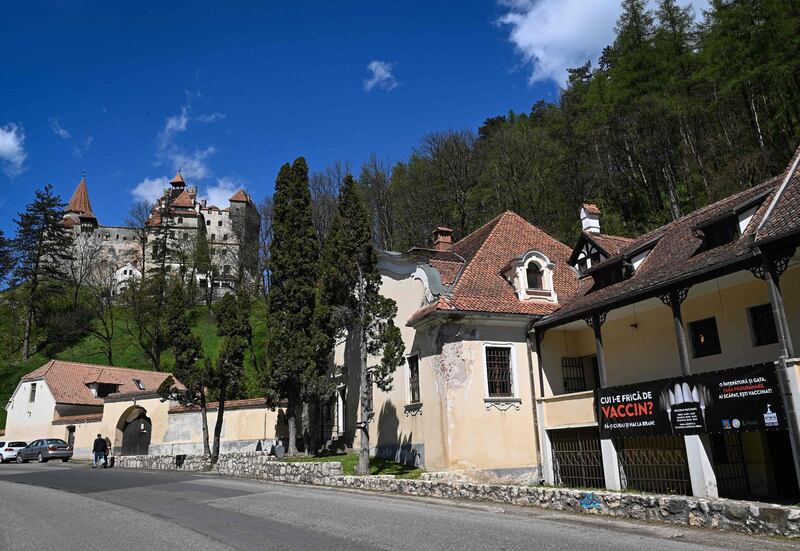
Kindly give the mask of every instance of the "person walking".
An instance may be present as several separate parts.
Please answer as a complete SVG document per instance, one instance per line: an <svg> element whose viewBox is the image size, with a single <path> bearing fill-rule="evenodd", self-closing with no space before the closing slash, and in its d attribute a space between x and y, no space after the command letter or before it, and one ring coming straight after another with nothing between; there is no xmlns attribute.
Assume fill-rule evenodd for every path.
<svg viewBox="0 0 800 551"><path fill-rule="evenodd" d="M104 439L106 446L104 457L104 467L108 468L111 467L110 457L111 453L111 440L107 435Z"/></svg>
<svg viewBox="0 0 800 551"><path fill-rule="evenodd" d="M97 468L97 466L103 464L105 461L105 454L108 447L105 440L103 439L101 434L98 434L93 444L93 459L92 468Z"/></svg>

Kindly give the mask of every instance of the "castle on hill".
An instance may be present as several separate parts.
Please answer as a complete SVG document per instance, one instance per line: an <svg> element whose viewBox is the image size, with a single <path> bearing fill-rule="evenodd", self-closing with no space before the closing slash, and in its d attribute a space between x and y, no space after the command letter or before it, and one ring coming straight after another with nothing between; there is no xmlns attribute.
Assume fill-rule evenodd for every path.
<svg viewBox="0 0 800 551"><path fill-rule="evenodd" d="M66 207L62 224L71 230L76 240L76 253L91 255L99 253L102 265L112 271L117 287L123 286L130 278L140 278L143 274L156 269L161 269L195 279L200 287L210 289L216 294L234 286L237 281L254 277L257 268L258 242L260 219L256 206L249 194L241 188L229 198L227 206L208 205L206 200L198 200L196 187L188 186L179 170L161 196L142 218L140 227L126 226L108 226L100 224L92 208L85 176L79 182ZM198 262L198 251L204 241L202 259Z"/></svg>

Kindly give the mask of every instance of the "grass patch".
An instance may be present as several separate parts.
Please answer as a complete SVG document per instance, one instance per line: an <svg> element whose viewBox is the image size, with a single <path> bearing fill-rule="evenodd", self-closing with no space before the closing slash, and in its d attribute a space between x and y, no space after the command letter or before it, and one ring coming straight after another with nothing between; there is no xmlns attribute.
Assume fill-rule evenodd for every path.
<svg viewBox="0 0 800 551"><path fill-rule="evenodd" d="M370 474L375 475L394 475L400 479L418 479L424 470L409 465L398 463L389 459L371 457L370 460ZM349 475L354 474L358 461L358 455L354 453L339 454L326 452L318 455L308 456L303 456L285 457L282 461L291 462L341 462L344 474Z"/></svg>

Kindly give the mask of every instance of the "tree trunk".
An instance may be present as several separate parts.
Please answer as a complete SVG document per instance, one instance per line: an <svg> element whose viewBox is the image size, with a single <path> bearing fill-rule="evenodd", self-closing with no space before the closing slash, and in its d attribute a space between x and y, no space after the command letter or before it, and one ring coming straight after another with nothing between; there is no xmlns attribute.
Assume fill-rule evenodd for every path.
<svg viewBox="0 0 800 551"><path fill-rule="evenodd" d="M217 413L217 417L214 430L214 435L213 450L211 458L212 465L217 463L219 455L220 445L220 439L223 422L226 394L226 390L224 386L219 395Z"/></svg>
<svg viewBox="0 0 800 551"><path fill-rule="evenodd" d="M203 448L205 456L210 456L211 452L209 444L209 432L207 414L207 406L205 393L205 389L201 387L199 392L200 396L200 406L202 430Z"/></svg>
<svg viewBox="0 0 800 551"><path fill-rule="evenodd" d="M296 439L296 432L297 428L296 423L296 408L294 399L289 399L287 405L286 413L288 430L288 438L289 440L286 452L286 456L294 456L297 454Z"/></svg>
<svg viewBox="0 0 800 551"><path fill-rule="evenodd" d="M362 323L360 328L360 422L361 434L358 464L356 472L363 475L369 474L369 451L370 447L369 438L369 417L371 412L369 410L369 386L370 382L368 378L367 365L367 354L366 331Z"/></svg>

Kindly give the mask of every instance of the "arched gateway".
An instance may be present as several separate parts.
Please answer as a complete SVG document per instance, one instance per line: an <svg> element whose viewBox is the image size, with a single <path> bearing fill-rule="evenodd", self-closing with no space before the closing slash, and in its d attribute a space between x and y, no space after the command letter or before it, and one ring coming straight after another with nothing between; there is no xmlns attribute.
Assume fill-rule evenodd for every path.
<svg viewBox="0 0 800 551"><path fill-rule="evenodd" d="M152 424L145 409L137 406L133 406L127 410L121 417L117 425L117 435L121 438L120 455L147 455L149 448L151 438Z"/></svg>

